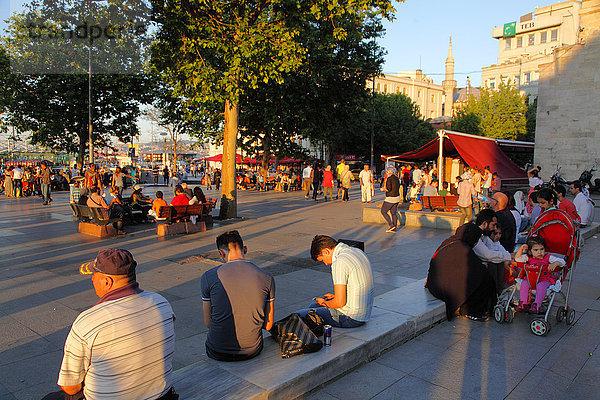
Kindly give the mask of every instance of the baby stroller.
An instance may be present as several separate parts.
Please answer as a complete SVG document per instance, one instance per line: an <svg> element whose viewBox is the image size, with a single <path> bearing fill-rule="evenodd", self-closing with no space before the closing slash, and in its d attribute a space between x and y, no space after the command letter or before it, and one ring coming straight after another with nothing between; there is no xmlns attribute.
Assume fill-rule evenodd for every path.
<svg viewBox="0 0 600 400"><path fill-rule="evenodd" d="M530 324L531 332L538 336L544 336L548 334L551 328L549 317L552 305L563 304L556 308L556 319L559 323L564 320L568 326L575 321L575 310L569 307L568 302L573 272L580 253L580 233L568 215L560 209L549 209L539 216L531 229L529 235L538 235L544 238L546 251L560 257L564 257L565 264L558 274L558 280L548 288L543 304L547 308L543 315L536 315ZM504 291L499 297L498 303L494 308L494 319L499 323L505 322L509 323L513 320L515 312L515 305L513 300L520 281L518 278L515 283ZM523 263L514 263L516 267L521 269L520 277L527 280L534 289L541 274L541 267L534 268ZM566 294L563 290L566 285Z"/></svg>

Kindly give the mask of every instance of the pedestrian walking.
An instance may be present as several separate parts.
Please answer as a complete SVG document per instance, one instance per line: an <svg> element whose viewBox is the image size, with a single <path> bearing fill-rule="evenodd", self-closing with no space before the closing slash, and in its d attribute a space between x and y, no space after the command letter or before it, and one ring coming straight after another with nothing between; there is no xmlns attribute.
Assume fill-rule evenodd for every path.
<svg viewBox="0 0 600 400"><path fill-rule="evenodd" d="M371 200L374 193L374 187L373 176L372 171L369 170L369 165L364 164L364 169L360 172L359 176L359 180L361 187L361 195L362 203L371 203Z"/></svg>
<svg viewBox="0 0 600 400"><path fill-rule="evenodd" d="M345 203L349 201L349 191L351 188L351 181L354 180L354 177L350 171L348 165L346 165L344 170L342 173L341 180L343 195L342 199Z"/></svg>
<svg viewBox="0 0 600 400"><path fill-rule="evenodd" d="M387 233L392 233L396 232L398 222L397 213L398 206L402 199L401 185L399 179L395 174L396 170L393 166L389 166L386 170L386 175L383 186L380 190L386 193L384 201L381 208L381 212L388 225Z"/></svg>

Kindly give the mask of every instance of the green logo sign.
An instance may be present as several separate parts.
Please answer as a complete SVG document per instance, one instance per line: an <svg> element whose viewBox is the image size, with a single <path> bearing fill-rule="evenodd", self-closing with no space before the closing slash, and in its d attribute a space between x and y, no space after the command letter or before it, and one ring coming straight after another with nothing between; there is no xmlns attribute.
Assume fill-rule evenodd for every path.
<svg viewBox="0 0 600 400"><path fill-rule="evenodd" d="M515 36L516 32L516 22L510 22L512 23L508 23L504 24L503 35L503 37L508 37Z"/></svg>

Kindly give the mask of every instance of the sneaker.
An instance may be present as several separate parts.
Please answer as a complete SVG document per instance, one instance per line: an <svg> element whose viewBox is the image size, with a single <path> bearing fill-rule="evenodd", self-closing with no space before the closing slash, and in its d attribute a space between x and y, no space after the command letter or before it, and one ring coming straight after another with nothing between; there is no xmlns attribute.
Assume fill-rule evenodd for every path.
<svg viewBox="0 0 600 400"><path fill-rule="evenodd" d="M489 316L488 316L484 314L480 315L466 315L467 318L471 320L481 322L485 322L489 320Z"/></svg>
<svg viewBox="0 0 600 400"><path fill-rule="evenodd" d="M388 233L392 233L396 232L396 227L390 227L384 232Z"/></svg>
<svg viewBox="0 0 600 400"><path fill-rule="evenodd" d="M517 311L523 312L527 312L530 308L530 304L519 301L519 305L516 308Z"/></svg>

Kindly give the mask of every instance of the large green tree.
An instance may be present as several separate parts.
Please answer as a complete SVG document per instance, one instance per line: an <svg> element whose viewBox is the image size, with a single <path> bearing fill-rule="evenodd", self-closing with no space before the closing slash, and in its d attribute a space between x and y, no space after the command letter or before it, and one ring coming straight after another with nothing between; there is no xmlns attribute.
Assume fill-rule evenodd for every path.
<svg viewBox="0 0 600 400"><path fill-rule="evenodd" d="M307 56L307 50L301 45L299 25L307 17L329 22L334 27L332 35L341 39L347 34L343 27L336 25L339 19L348 14L369 18L375 15L392 16L393 8L390 0L353 0L342 2L335 0L242 0L220 1L192 0L154 0L154 11L158 28L153 55L153 63L175 90L176 95L185 97L189 105L218 101L224 103L223 172L221 206L221 218L231 218L237 216L237 208L235 184L235 153L238 130L238 114L240 97L250 88L255 88L262 82L275 81L281 83L287 73L300 68Z"/></svg>
<svg viewBox="0 0 600 400"><path fill-rule="evenodd" d="M379 18L361 19L354 15L345 15L336 26L344 28L346 35L342 38L335 37L332 24L312 18L301 22L299 39L307 52L306 60L298 69L285 75L283 83L271 82L259 84L257 88L248 90L241 98L240 131L244 144L250 143L263 152L263 172L268 166L268 156L271 152L277 156L297 156L302 149L298 146L296 138L303 137L327 148L330 155L340 151L338 144L341 138L350 135L369 135L364 125L364 104L370 97L370 92L365 88L367 79L377 73L383 61L383 51L372 39L381 35L383 29Z"/></svg>
<svg viewBox="0 0 600 400"><path fill-rule="evenodd" d="M76 41L77 35L72 34L81 24L105 26L116 23L116 15L134 20L136 11L129 12L130 5L116 0L108 6L93 2L39 0L26 4L23 12L10 17L8 31L1 39L1 46L7 57L0 57L0 102L5 110L7 123L16 128L17 132L30 132L30 142L56 150L77 153L79 163L83 161L89 138L88 67L92 63L92 113L93 141L96 146L105 146L113 136L127 142L140 133L136 122L141 115L141 104L152 102L154 85L151 76L131 73L138 72L143 62L143 45L136 37L132 46L125 37L115 38L114 42L91 39Z"/></svg>
<svg viewBox="0 0 600 400"><path fill-rule="evenodd" d="M451 127L455 130L493 138L514 140L522 137L527 133L526 116L527 108L525 98L515 87L508 83L502 81L496 90L484 86L481 90L481 95L478 100L472 95L466 105L457 111Z"/></svg>
<svg viewBox="0 0 600 400"><path fill-rule="evenodd" d="M382 154L396 154L413 150L435 138L435 132L431 125L422 119L418 106L408 97L402 94L375 94L373 102L369 101L364 104L362 116L363 125L360 129L347 131L353 133L339 138L335 146L343 153L357 154L368 159L370 152L370 135L363 132L370 132L371 126L371 118L374 118L374 151L375 159L379 160ZM372 107L375 112L372 114Z"/></svg>

